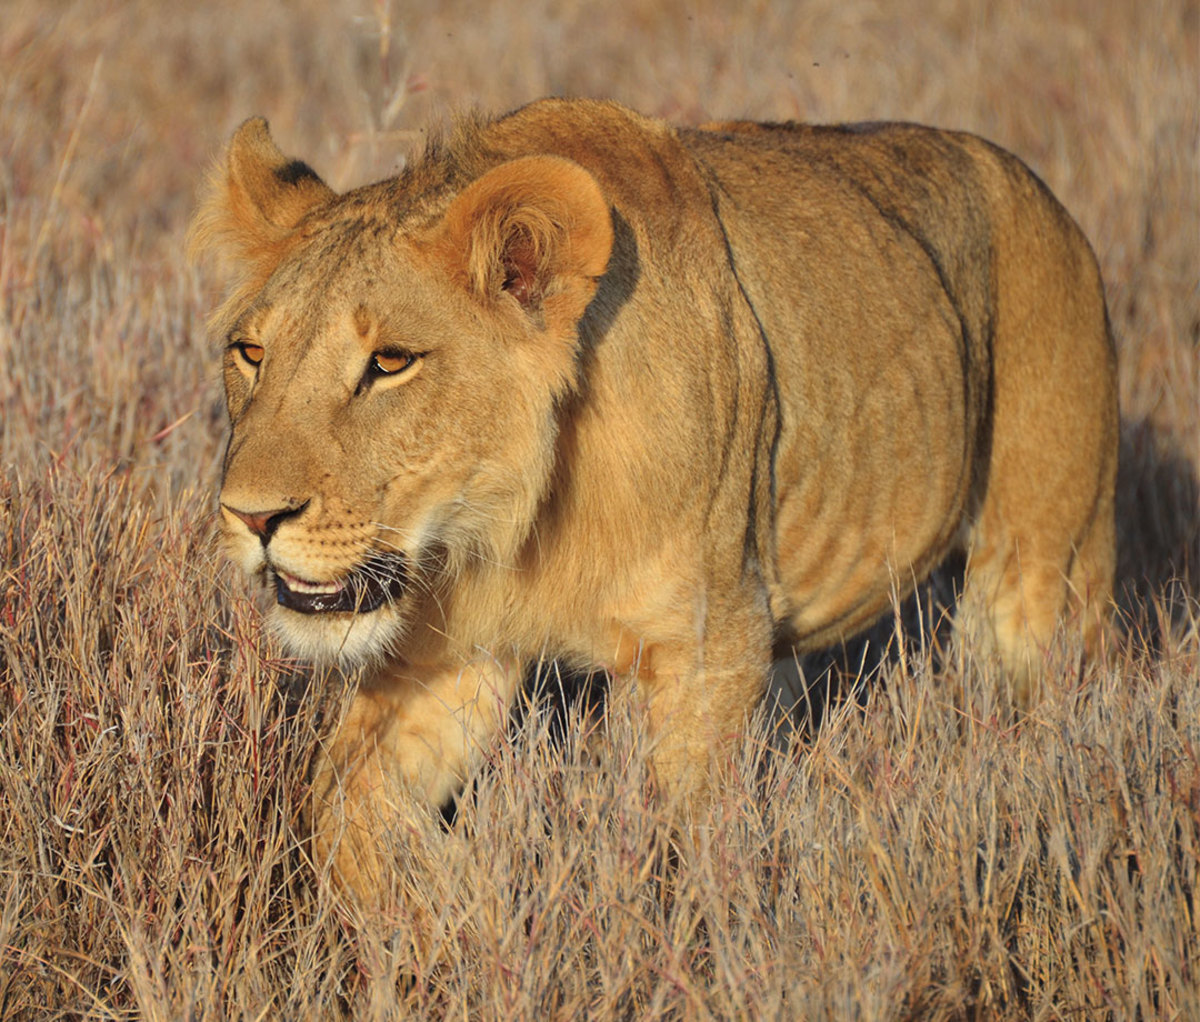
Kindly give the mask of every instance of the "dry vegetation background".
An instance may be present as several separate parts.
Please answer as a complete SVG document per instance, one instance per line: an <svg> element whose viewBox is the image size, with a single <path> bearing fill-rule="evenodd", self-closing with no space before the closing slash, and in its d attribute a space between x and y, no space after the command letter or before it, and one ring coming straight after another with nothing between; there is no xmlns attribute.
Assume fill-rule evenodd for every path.
<svg viewBox="0 0 1200 1022"><path fill-rule="evenodd" d="M1194 0L674 2L564 0L245 3L5 2L0 15L0 1018L323 1018L335 1015L502 1018L1200 1018L1200 638L1197 474L1200 470L1199 11ZM752 734L692 855L663 883L660 810L647 798L639 738L614 711L598 762L540 709L496 749L450 831L422 827L397 837L397 875L413 911L435 919L434 942L415 947L410 920L383 937L351 928L336 894L306 860L298 817L318 700L290 676L261 634L251 595L213 551L212 497L224 425L214 355L202 330L213 282L183 262L182 235L203 167L243 117L263 112L283 145L342 187L393 171L430 118L467 103L502 110L543 94L605 95L684 122L717 115L828 120L907 118L978 131L1023 156L1080 220L1102 263L1120 356L1124 424L1119 506L1122 602L1128 637L1121 659L1012 728L992 716L985 688L967 674L971 713L956 714L945 697L962 664L938 665L918 641L885 662L860 699L834 708L821 727L778 755Z"/></svg>

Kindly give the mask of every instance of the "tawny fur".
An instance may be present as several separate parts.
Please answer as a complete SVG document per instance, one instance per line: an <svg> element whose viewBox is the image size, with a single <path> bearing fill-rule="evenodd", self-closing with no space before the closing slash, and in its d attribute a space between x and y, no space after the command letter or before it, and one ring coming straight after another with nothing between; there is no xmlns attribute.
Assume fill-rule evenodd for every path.
<svg viewBox="0 0 1200 1022"><path fill-rule="evenodd" d="M1096 262L1082 234L1049 192L1016 158L972 136L892 123L834 128L732 122L679 130L608 103L546 100L494 121L470 120L398 177L339 196L276 148L260 119L241 127L196 219L192 243L234 265L230 296L214 320L229 345L225 376L232 427L221 496L229 552L251 573L275 569L315 583L337 582L379 551L404 555L404 596L368 614L305 615L277 607L274 622L297 652L369 664L356 704L317 769L317 832L345 882L368 895L378 872L373 837L419 803L450 797L498 726L529 659L549 654L581 666L603 666L639 692L654 732L656 769L667 787L696 794L764 688L773 641L782 635L807 648L828 644L868 625L961 544L969 560L957 627L969 648L998 657L1019 706L1040 698L1045 661L1061 631L1096 651L1112 596L1117 418L1114 356ZM368 371L375 353L412 367L392 377ZM245 523L256 515L279 515L266 544ZM337 844L335 818L350 826Z"/></svg>

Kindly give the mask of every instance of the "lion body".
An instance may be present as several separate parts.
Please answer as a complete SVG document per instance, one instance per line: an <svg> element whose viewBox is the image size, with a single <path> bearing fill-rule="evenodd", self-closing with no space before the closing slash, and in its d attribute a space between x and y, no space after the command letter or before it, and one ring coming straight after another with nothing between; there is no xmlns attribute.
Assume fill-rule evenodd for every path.
<svg viewBox="0 0 1200 1022"><path fill-rule="evenodd" d="M1019 705L1040 695L1043 659L1066 622L1094 653L1112 592L1117 421L1114 358L1097 264L1082 234L1044 186L1015 158L972 136L893 124L838 128L730 123L678 130L610 103L546 100L494 121L469 124L397 178L336 196L305 165L282 158L259 120L240 130L196 224L196 239L234 262L238 282L217 320L231 342L225 371L232 425L221 498L229 549L244 568L276 580L280 631L299 652L368 662L364 684L318 772L318 785L364 835L338 863L353 886L371 869L363 849L402 789L436 802L450 796L498 725L528 660L549 655L629 679L644 699L656 737L655 765L666 784L699 791L710 765L764 689L773 643L781 634L805 648L826 645L868 625L957 548L968 556L957 626L964 640L998 655ZM350 578L376 603L367 613L337 602Z"/></svg>

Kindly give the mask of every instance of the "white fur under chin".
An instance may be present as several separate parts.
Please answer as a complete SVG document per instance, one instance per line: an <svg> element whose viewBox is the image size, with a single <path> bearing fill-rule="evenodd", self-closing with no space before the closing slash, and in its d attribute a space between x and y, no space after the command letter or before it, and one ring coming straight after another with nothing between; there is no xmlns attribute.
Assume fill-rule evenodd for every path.
<svg viewBox="0 0 1200 1022"><path fill-rule="evenodd" d="M304 614L276 605L269 614L269 622L272 629L290 653L319 665L335 664L348 669L375 663L386 658L404 634L404 624L401 616L385 608L363 614Z"/></svg>

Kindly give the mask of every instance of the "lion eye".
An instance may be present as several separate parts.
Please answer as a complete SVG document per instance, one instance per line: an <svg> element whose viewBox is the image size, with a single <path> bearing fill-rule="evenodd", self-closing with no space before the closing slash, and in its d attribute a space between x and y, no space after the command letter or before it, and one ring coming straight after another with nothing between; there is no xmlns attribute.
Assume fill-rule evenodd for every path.
<svg viewBox="0 0 1200 1022"><path fill-rule="evenodd" d="M415 353L395 349L375 352L371 354L365 371L356 388L355 393L360 394L364 392L376 381L386 380L399 384L406 383L416 375L422 364L426 353L419 352Z"/></svg>
<svg viewBox="0 0 1200 1022"><path fill-rule="evenodd" d="M264 350L262 346L246 342L236 342L231 345L248 365L255 367L259 366L264 356Z"/></svg>
<svg viewBox="0 0 1200 1022"><path fill-rule="evenodd" d="M415 354L404 352L374 352L369 363L369 374L376 376L393 376L401 373L415 365L419 357Z"/></svg>

